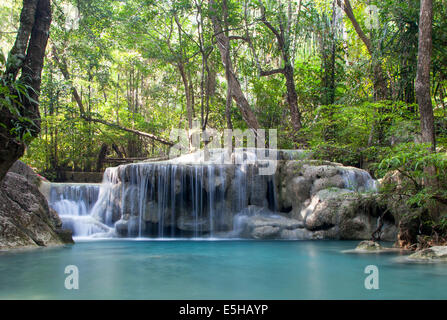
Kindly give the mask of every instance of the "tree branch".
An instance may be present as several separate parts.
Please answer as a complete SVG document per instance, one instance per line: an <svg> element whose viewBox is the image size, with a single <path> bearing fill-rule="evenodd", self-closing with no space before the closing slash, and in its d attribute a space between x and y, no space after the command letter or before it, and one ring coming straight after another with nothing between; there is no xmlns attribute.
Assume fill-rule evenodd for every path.
<svg viewBox="0 0 447 320"><path fill-rule="evenodd" d="M349 0L344 0L344 3L341 2L341 0L337 0L337 2L338 6L342 8L353 25L356 32L367 48L369 54L370 54L371 57L373 54L372 44L370 39L366 36L364 32L361 28L356 18L355 17Z"/></svg>
<svg viewBox="0 0 447 320"><path fill-rule="evenodd" d="M265 12L265 8L262 2L263 1L260 1L261 5L260 4L261 12L261 19L260 19L267 28L269 28L276 37L278 42L278 44L282 52L284 49L284 39L282 35L283 34L280 34L266 18Z"/></svg>
<svg viewBox="0 0 447 320"><path fill-rule="evenodd" d="M233 35L234 36L229 36L229 40L242 40L247 42L249 41L246 37Z"/></svg>
<svg viewBox="0 0 447 320"><path fill-rule="evenodd" d="M80 112L80 117L86 121L100 123L117 129L135 134L152 139L166 145L173 146L174 143L152 134L133 129L127 128L114 123L111 123L101 119L95 119L90 117L85 114L85 110L81 99L76 89L71 82L71 91L74 98L79 108ZM66 81L71 81L67 66L65 61L60 59L57 53L57 48L53 45L52 49L54 61L55 61Z"/></svg>
<svg viewBox="0 0 447 320"><path fill-rule="evenodd" d="M262 70L260 72L260 76L267 76L280 73L283 74L284 74L285 70L284 68L278 68L280 69L275 69L266 71Z"/></svg>
<svg viewBox="0 0 447 320"><path fill-rule="evenodd" d="M92 122L100 123L120 130L136 134L141 136L146 137L159 142L166 145L171 146L175 145L174 144L173 142L166 140L162 138L149 133L137 130L124 127L117 124L108 122L104 120L100 119L91 118L85 115L81 115L81 118L87 121Z"/></svg>

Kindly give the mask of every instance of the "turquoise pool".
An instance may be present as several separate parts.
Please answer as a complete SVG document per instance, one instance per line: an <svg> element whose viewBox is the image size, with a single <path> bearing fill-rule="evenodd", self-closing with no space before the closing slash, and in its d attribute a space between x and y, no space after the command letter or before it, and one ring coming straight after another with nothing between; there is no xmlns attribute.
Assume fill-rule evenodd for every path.
<svg viewBox="0 0 447 320"><path fill-rule="evenodd" d="M413 264L403 263L400 254L348 254L341 251L354 248L358 242L348 241L206 241L176 240L160 241L140 240L109 240L81 241L71 246L22 252L0 253L0 299L7 299L447 299L447 264ZM364 280L368 276L364 271L367 265L376 265L379 271L379 290L365 290ZM79 290L67 290L64 285L67 276L64 272L67 265L77 266L79 273Z"/></svg>

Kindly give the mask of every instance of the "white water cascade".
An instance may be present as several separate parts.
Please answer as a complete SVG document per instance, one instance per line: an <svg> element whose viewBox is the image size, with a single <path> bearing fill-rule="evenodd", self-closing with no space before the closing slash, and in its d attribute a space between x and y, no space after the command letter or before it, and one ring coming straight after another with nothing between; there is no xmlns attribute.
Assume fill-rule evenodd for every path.
<svg viewBox="0 0 447 320"><path fill-rule="evenodd" d="M250 162L256 156L248 152L242 155L246 162L227 164L222 161L214 161L224 157L223 152L216 152L210 155L215 158L208 162L197 162L197 153L165 162L144 162L118 166L105 169L102 184L61 184L55 183L51 185L50 205L59 213L65 227L71 229L75 237L151 237L155 238L178 237L216 237L223 236L233 230L235 216L250 205L266 208L275 213L278 208L278 175L259 175L259 166ZM363 170L347 168L340 173L345 181L345 188L355 190L371 190L375 188L374 180ZM287 161L291 156L287 153Z"/></svg>
<svg viewBox="0 0 447 320"><path fill-rule="evenodd" d="M49 205L58 213L63 223L63 227L72 230L74 235L81 237L104 234L109 234L112 229L92 217L91 214L93 208L97 202L100 185L98 184L52 183L51 186Z"/></svg>

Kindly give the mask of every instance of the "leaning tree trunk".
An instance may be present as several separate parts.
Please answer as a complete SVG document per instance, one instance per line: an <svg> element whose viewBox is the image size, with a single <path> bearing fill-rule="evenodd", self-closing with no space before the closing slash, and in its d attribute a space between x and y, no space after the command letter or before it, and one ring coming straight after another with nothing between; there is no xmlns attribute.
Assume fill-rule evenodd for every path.
<svg viewBox="0 0 447 320"><path fill-rule="evenodd" d="M40 131L40 115L38 105L41 81L41 76L51 21L51 11L50 0L24 0L20 19L20 23L15 43L8 56L3 80L10 92L0 95L2 102L0 124L0 181L2 180L13 163L23 155L27 142L38 135ZM17 94L16 90L19 81L26 94L21 94L23 101L15 102L10 97ZM16 81L17 76L21 70L20 80Z"/></svg>
<svg viewBox="0 0 447 320"><path fill-rule="evenodd" d="M227 84L230 89L231 96L235 101L243 117L249 128L255 131L259 129L259 123L254 112L252 110L243 92L240 84L234 72L230 55L230 41L229 36L227 36L222 28L220 20L218 19L216 3L214 0L209 0L210 9L209 11L214 30L214 35L217 41L217 45L220 52L222 64L225 66ZM226 11L226 0L224 0L222 5L224 6L224 11ZM226 16L226 12L222 13Z"/></svg>
<svg viewBox="0 0 447 320"><path fill-rule="evenodd" d="M380 60L375 60L378 58L374 56L375 50L374 50L372 42L370 38L368 38L355 17L351 4L349 0L336 0L338 5L343 9L346 15L351 22L357 34L362 41L364 43L371 58L372 66L373 78L374 96L374 100L377 101L387 99L387 80L383 72L382 68L382 64Z"/></svg>

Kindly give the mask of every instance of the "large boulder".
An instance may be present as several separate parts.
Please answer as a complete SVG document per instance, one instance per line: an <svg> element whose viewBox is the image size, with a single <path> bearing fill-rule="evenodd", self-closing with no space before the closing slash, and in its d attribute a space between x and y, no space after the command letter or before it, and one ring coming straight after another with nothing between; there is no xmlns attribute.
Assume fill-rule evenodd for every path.
<svg viewBox="0 0 447 320"><path fill-rule="evenodd" d="M421 219L428 217L428 213L424 208L413 206L408 203L408 197L402 196L414 187L414 182L410 179L402 174L398 171L389 171L381 181L381 185L385 186L387 192L384 192L382 197L389 211L393 215L398 231L396 245L401 248L411 249L418 241L418 236L421 232L424 233L430 234L432 230L424 230L424 227L421 228Z"/></svg>
<svg viewBox="0 0 447 320"><path fill-rule="evenodd" d="M302 210L301 215L305 223L306 228L313 231L324 230L324 237L327 238L357 240L369 239L373 233L377 228L378 219L383 213L383 209L379 206L375 194L363 194L344 189L340 189L332 188L319 191L313 197L308 207ZM381 239L387 241L392 241L396 240L397 230L391 215L384 215L384 221Z"/></svg>
<svg viewBox="0 0 447 320"><path fill-rule="evenodd" d="M283 161L279 163L279 168L276 179L278 181L278 196L279 210L285 212L290 212L291 217L297 219L302 219L302 210L310 206L315 195L321 196L320 190L327 193L325 190L340 189L345 189L356 192L375 191L375 182L366 171L352 167L346 167L338 163L334 163L326 161L313 160L305 159L307 160L287 161Z"/></svg>
<svg viewBox="0 0 447 320"><path fill-rule="evenodd" d="M57 214L54 210L50 209L46 198L38 189L41 178L22 162L18 160L7 174L1 183L0 188L0 249L6 249L43 246L60 245L73 242L71 236L68 231L62 229L62 223Z"/></svg>

